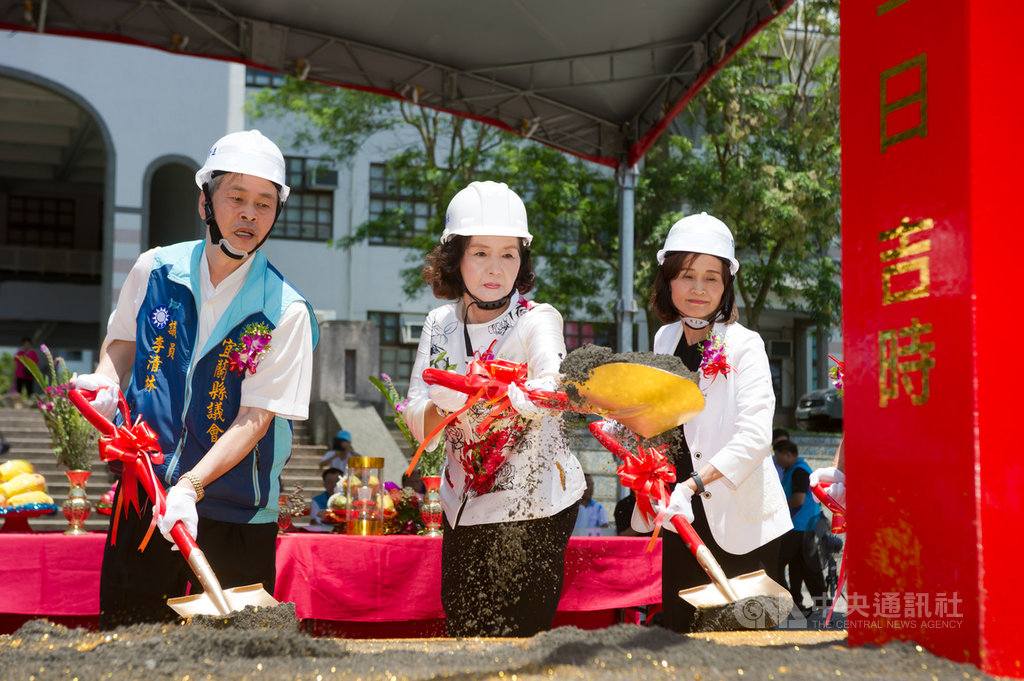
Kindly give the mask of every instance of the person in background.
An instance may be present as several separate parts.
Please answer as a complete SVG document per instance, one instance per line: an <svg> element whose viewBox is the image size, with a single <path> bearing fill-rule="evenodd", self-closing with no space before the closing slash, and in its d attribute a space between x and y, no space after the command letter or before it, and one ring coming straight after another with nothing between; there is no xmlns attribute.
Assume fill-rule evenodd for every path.
<svg viewBox="0 0 1024 681"><path fill-rule="evenodd" d="M775 428L772 433L772 446L773 446L780 441L785 440L789 440L790 436L787 430L780 428ZM783 474L783 470L776 461L775 466L781 480Z"/></svg>
<svg viewBox="0 0 1024 681"><path fill-rule="evenodd" d="M616 528L616 534L619 536L650 536L651 532L638 532L631 527L631 520L636 503L636 498L634 490L630 489L628 495L622 498L617 502L613 512Z"/></svg>
<svg viewBox="0 0 1024 681"><path fill-rule="evenodd" d="M34 362L38 367L39 361L39 356L33 349L32 343L29 337L22 338L20 349L16 351L14 358L14 378L15 382L14 386L17 393L27 396L31 396L35 390L35 380L30 372L18 358L23 357Z"/></svg>
<svg viewBox="0 0 1024 681"><path fill-rule="evenodd" d="M813 607L822 608L825 604L825 584L820 562L804 548L814 544L814 528L821 515L820 507L810 490L809 482L811 469L804 459L798 455L798 446L790 440L779 440L773 447L775 461L783 470L782 486L786 495L794 528L782 536L779 552L779 576L788 568L788 587L795 604L805 616L809 616ZM805 583L812 598L812 607L804 606L801 583Z"/></svg>
<svg viewBox="0 0 1024 681"><path fill-rule="evenodd" d="M338 483L344 475L343 471L337 468L332 467L322 472L324 492L315 496L311 501L310 514L310 525L309 530L321 532L333 530L333 526L324 522L328 506L328 500L336 491Z"/></svg>
<svg viewBox="0 0 1024 681"><path fill-rule="evenodd" d="M552 626L564 579L565 553L585 487L582 468L569 448L559 412L536 403L513 382L507 390L510 409L488 422L492 406L480 401L464 410L468 395L440 385L427 385L422 374L444 355L445 368L464 375L474 360L504 360L527 365L526 389L555 390L559 382L559 368L566 353L561 314L553 307L524 299L535 283L526 210L521 198L504 183L474 181L450 200L440 245L428 256L424 276L438 299L455 301L431 310L424 323L409 387L405 418L414 436L432 450L443 437L447 456L440 493L444 513L441 592L448 636L531 636Z"/></svg>
<svg viewBox="0 0 1024 681"><path fill-rule="evenodd" d="M268 261L262 250L289 194L284 157L278 147L257 130L229 133L214 143L195 178L199 190L197 209L207 228L205 239L155 248L139 256L120 291L117 306L111 316L96 373L77 377L76 388L94 391L93 408L113 419L122 382L127 382L126 397L131 416L143 419L157 435L166 457L152 468L167 491L165 514L153 519L153 504L142 503L141 517L133 511L111 516L111 541L106 543L100 578L100 627L104 629L136 623L171 621L177 618L166 599L200 589L188 564L174 548L171 528L180 520L197 542L224 588L259 583L270 593L274 591L281 473L293 449L290 420L307 419L314 352L319 330L311 306ZM166 542L156 537L140 549L154 519ZM149 499L141 485L127 493L120 483L116 492Z"/></svg>
<svg viewBox="0 0 1024 681"><path fill-rule="evenodd" d="M590 474L585 474L586 489L579 503L579 509L573 531L573 536L601 536L603 528L608 527L608 521L607 514L602 504L593 500L594 480Z"/></svg>
<svg viewBox="0 0 1024 681"><path fill-rule="evenodd" d="M332 448L326 452L319 463L320 468L330 467L338 469L342 471L343 476L347 470L347 461L350 456L359 456L353 452L351 440L351 435L349 431L342 429L337 432L332 442Z"/></svg>
<svg viewBox="0 0 1024 681"><path fill-rule="evenodd" d="M677 355L688 369L699 373L698 384L706 399L705 409L683 426L678 446L669 451L677 480L665 514L686 516L729 577L763 569L773 578L778 572L778 553L782 535L792 528L782 486L770 458L775 400L768 357L763 339L737 322L734 281L738 268L733 237L727 226L715 217L703 213L682 218L671 227L663 248L657 254L657 268L650 298L654 312L665 325L658 330L652 347L655 353ZM695 609L677 596L681 589L707 584L708 577L669 521L662 532L664 625L676 631L691 631L695 625ZM634 511L633 528L644 532L654 529Z"/></svg>

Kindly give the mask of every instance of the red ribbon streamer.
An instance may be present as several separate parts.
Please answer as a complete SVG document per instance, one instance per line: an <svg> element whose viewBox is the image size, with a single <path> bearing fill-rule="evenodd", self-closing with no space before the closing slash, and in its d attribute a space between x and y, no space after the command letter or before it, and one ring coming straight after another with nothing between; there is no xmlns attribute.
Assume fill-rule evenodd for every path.
<svg viewBox="0 0 1024 681"><path fill-rule="evenodd" d="M709 362L702 367L703 374L705 378L710 378L714 382L718 375L723 375L727 377L728 373L733 370L733 367L723 360L713 362Z"/></svg>
<svg viewBox="0 0 1024 681"><path fill-rule="evenodd" d="M145 422L138 420L131 428L124 426L118 427L113 435L101 436L99 442L99 450L101 461L108 462L117 460L123 462L121 486L110 539L113 546L116 542L117 527L121 510L125 502L141 516L137 482L137 469L148 478L144 486L154 490L160 484L151 465L163 463L164 456L159 446L157 436ZM153 515L147 532L139 546L140 551L144 550L156 527L157 519L163 515L164 510L162 501L154 494Z"/></svg>
<svg viewBox="0 0 1024 681"><path fill-rule="evenodd" d="M827 485L822 482L812 487L812 491L815 497L832 512L831 530L833 534L844 534L847 530L845 506L841 505L825 491ZM842 592L846 578L846 552L844 543L844 548L840 563L836 595L826 617L825 626L829 624L835 608L838 597Z"/></svg>

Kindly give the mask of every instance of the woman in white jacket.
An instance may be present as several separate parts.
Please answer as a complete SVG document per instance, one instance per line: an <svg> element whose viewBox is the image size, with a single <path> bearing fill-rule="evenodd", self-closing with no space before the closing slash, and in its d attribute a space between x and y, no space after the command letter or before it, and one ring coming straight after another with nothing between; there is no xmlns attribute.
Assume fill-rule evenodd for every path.
<svg viewBox="0 0 1024 681"><path fill-rule="evenodd" d="M736 322L734 278L738 268L732 235L724 223L705 213L684 218L672 226L663 248L657 255L659 270L652 289L651 305L665 325L655 334L654 353L678 355L686 366L699 374L699 386L705 396L706 408L681 428L683 432L673 456L678 479L666 512L684 514L730 577L760 569L777 579L779 538L792 527L784 493L772 462L770 445L775 401L767 355L762 337ZM678 631L692 630L695 610L678 596L679 590L708 583L709 579L675 531L663 534L663 603L665 627ZM633 516L638 529L646 529L637 515ZM663 527L674 530L670 522Z"/></svg>
<svg viewBox="0 0 1024 681"><path fill-rule="evenodd" d="M462 414L426 445L431 448L444 436L447 454L441 494L445 522L442 551L442 598L449 636L530 636L551 626L562 590L564 555L585 483L581 466L569 450L559 414L536 405L513 384L508 396L516 413L495 420L482 435L475 430L491 409L481 402ZM441 386L428 386L421 376L431 365L465 374L470 361L494 357L528 365L527 387L554 390L565 349L561 316L551 305L530 303L521 296L533 287L534 279L528 248L531 241L523 201L504 184L474 181L451 200L440 245L430 254L424 274L436 297L456 301L432 310L426 318L410 383L406 422L421 442L437 429L447 415L464 408L468 396Z"/></svg>

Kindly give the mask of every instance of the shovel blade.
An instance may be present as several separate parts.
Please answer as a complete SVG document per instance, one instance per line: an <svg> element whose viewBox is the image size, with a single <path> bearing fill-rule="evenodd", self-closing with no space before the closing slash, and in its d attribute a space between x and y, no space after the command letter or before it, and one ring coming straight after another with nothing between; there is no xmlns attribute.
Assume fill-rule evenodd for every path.
<svg viewBox="0 0 1024 681"><path fill-rule="evenodd" d="M704 397L696 383L685 378L664 370L645 365L617 362L596 366L587 381L577 385L578 392L593 412L616 420L644 438L652 437L686 423L704 409Z"/></svg>
<svg viewBox="0 0 1024 681"><path fill-rule="evenodd" d="M762 597L777 599L781 602L788 601L792 607L792 597L788 590L767 576L764 569L730 578L727 581L737 595L738 599ZM680 590L678 595L697 609L727 605L732 602L723 595L720 589L712 583L706 585Z"/></svg>
<svg viewBox="0 0 1024 681"><path fill-rule="evenodd" d="M223 593L228 604L231 612L242 611L246 606L267 607L280 605L263 587L261 583L223 589ZM223 616L218 610L212 599L205 592L182 597L168 599L168 605L183 618L189 618L198 615Z"/></svg>

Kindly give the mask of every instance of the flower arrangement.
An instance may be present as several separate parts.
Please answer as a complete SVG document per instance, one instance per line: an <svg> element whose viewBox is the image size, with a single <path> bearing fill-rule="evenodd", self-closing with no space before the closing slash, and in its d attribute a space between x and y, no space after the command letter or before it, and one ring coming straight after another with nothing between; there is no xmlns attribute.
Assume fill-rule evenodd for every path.
<svg viewBox="0 0 1024 681"><path fill-rule="evenodd" d="M834 387L838 392L839 396L842 397L844 392L844 380L845 362L840 361L831 355L829 355L829 359L836 363L836 366L832 366L829 371L829 375Z"/></svg>
<svg viewBox="0 0 1024 681"><path fill-rule="evenodd" d="M270 345L271 331L268 325L263 322L255 322L246 326L239 342L235 343L233 350L229 352L229 370L242 377L247 369L250 374L254 374L263 356L272 349Z"/></svg>
<svg viewBox="0 0 1024 681"><path fill-rule="evenodd" d="M388 402L395 415L393 420L415 451L421 445L412 434L407 425L404 418L404 413L408 400L399 394L388 374L382 373L380 378L370 376L369 380L382 394ZM420 457L418 465L421 475L425 477L439 476L445 459L445 449L443 441L432 450L424 451Z"/></svg>
<svg viewBox="0 0 1024 681"><path fill-rule="evenodd" d="M725 341L722 336L710 329L707 339L702 342L702 358L700 368L705 378L715 379L719 375L727 376L734 368L726 362Z"/></svg>
<svg viewBox="0 0 1024 681"><path fill-rule="evenodd" d="M391 483L386 483L389 487L387 492L393 504L393 512L385 514L384 530L385 534L419 534L424 530L425 526L420 513L421 497L410 487L399 488Z"/></svg>
<svg viewBox="0 0 1024 681"><path fill-rule="evenodd" d="M97 432L70 401L68 397L72 376L68 371L64 359L60 357L54 358L46 344L39 346L48 361L48 375L44 376L38 365L29 358L22 356L17 357L43 389L44 394L37 402L49 431L57 462L69 470L90 470L96 448Z"/></svg>

